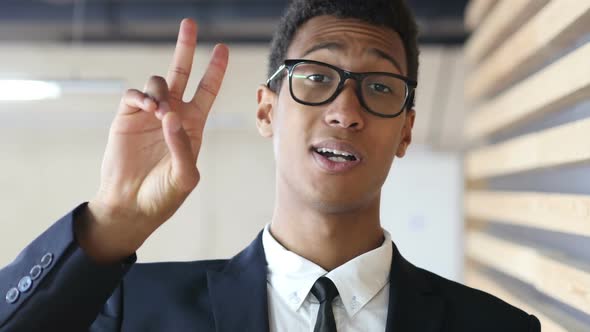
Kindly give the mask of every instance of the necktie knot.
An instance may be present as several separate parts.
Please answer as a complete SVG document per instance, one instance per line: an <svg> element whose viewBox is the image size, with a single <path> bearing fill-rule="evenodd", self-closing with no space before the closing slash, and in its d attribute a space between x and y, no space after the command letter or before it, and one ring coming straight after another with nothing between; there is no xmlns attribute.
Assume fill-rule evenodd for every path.
<svg viewBox="0 0 590 332"><path fill-rule="evenodd" d="M338 290L334 284L329 278L325 277L320 277L314 284L311 291L313 295L317 298L320 303L326 302L327 300L329 304L338 294Z"/></svg>

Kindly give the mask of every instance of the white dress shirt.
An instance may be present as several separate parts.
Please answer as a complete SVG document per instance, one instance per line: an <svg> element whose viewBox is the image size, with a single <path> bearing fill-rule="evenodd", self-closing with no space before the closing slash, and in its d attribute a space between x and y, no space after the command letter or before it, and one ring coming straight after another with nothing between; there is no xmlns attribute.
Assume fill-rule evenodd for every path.
<svg viewBox="0 0 590 332"><path fill-rule="evenodd" d="M319 303L310 290L318 278L324 275L332 280L340 295L333 300L333 310L338 332L367 331L385 331L389 296L389 278L392 255L391 235L383 229L385 240L381 246L357 257L329 272L310 261L284 248L269 232L269 225L265 226L262 239L268 267L267 282L270 332L313 331L319 307Z"/></svg>

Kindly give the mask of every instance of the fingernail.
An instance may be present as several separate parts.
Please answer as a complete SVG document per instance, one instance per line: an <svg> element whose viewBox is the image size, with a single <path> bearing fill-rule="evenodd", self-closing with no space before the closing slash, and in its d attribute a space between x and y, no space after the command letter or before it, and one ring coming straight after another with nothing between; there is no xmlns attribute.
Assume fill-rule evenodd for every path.
<svg viewBox="0 0 590 332"><path fill-rule="evenodd" d="M145 108L149 108L151 104L154 101L151 98L147 97L143 100L143 104Z"/></svg>
<svg viewBox="0 0 590 332"><path fill-rule="evenodd" d="M165 101L160 103L160 108L162 112L162 116L163 115L170 111L170 107L168 103L168 102Z"/></svg>

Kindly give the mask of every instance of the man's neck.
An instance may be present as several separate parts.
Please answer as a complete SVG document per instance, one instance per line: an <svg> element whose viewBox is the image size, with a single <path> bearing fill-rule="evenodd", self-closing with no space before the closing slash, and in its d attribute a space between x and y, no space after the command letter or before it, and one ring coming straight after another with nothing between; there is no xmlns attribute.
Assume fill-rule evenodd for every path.
<svg viewBox="0 0 590 332"><path fill-rule="evenodd" d="M314 207L297 204L292 200L285 202L278 197L270 229L272 236L287 249L313 262L326 270L330 271L356 257L378 247L383 243L384 235L379 220L379 197L366 206L357 210L340 213L325 213Z"/></svg>

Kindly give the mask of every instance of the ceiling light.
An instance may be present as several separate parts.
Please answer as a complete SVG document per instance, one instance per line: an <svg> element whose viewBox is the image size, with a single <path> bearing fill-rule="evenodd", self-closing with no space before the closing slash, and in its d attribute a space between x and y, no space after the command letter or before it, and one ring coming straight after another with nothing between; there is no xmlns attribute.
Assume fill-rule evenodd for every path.
<svg viewBox="0 0 590 332"><path fill-rule="evenodd" d="M26 101L46 99L53 99L58 98L61 94L61 88L56 82L32 80L0 80L0 101Z"/></svg>

